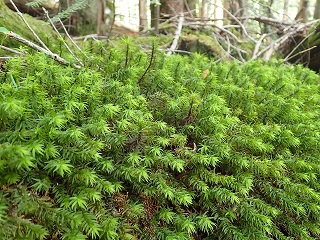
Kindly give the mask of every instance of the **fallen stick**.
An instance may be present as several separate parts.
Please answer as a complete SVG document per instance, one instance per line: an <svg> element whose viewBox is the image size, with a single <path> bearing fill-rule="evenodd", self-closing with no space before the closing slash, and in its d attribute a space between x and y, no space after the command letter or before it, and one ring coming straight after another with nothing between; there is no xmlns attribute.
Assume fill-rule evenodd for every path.
<svg viewBox="0 0 320 240"><path fill-rule="evenodd" d="M179 38L180 38L181 33L184 19L184 15L181 13L179 17L177 30L176 30L175 34L174 39L170 48L168 52L167 51L167 56L170 56L174 51L177 47Z"/></svg>
<svg viewBox="0 0 320 240"><path fill-rule="evenodd" d="M61 39L63 39L62 35L60 33L57 29L56 27L50 18L49 15L48 11L43 7L42 8L46 16L52 27L56 32ZM76 56L65 41L63 41L64 44L66 48L78 63L82 66L83 66L83 64Z"/></svg>
<svg viewBox="0 0 320 240"><path fill-rule="evenodd" d="M43 42L39 37L34 31L26 20L23 15L17 7L13 1L14 0L10 0L10 2L16 11L17 13L26 25L28 28L32 33L37 40L42 46L42 47L48 51L50 51L49 49Z"/></svg>
<svg viewBox="0 0 320 240"><path fill-rule="evenodd" d="M65 65L69 65L70 63L58 55L53 53L49 50L49 51L30 41L13 32L9 32L8 31L7 36L14 39L23 44L28 46L37 51L42 52L49 56L53 59L61 64ZM80 68L79 66L75 65L73 67Z"/></svg>
<svg viewBox="0 0 320 240"><path fill-rule="evenodd" d="M0 45L0 48L7 51L20 55L23 55L23 53L19 51L9 48L5 46Z"/></svg>

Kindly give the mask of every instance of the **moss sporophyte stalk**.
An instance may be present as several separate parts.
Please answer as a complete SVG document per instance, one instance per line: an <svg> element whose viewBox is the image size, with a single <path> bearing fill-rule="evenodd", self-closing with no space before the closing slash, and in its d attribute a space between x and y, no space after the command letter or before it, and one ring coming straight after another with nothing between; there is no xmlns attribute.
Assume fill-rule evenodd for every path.
<svg viewBox="0 0 320 240"><path fill-rule="evenodd" d="M8 60L0 74L0 239L236 239L316 239L320 238L319 150L320 136L319 105L319 75L300 66L285 66L278 62L254 61L242 64L227 62L214 63L211 59L195 54L186 57L175 55L168 57L154 49L152 55L141 52L138 46L126 43L127 47L119 46L111 47L92 44L86 54L90 56L81 70L60 65L41 53Z"/></svg>

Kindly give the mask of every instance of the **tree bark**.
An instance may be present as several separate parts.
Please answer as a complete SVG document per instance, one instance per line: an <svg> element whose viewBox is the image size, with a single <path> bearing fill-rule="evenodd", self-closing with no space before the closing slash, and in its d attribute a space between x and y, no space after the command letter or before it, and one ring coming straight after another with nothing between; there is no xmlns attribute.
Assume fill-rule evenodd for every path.
<svg viewBox="0 0 320 240"><path fill-rule="evenodd" d="M246 10L247 6L247 1L245 0L225 0L224 3L224 7L229 10L232 14L238 18L244 17L245 15ZM227 13L225 16L230 17Z"/></svg>
<svg viewBox="0 0 320 240"><path fill-rule="evenodd" d="M104 7L103 0L98 0L98 7L97 12L98 10L97 19L97 35L102 35L102 26L104 18L103 16L104 12Z"/></svg>
<svg viewBox="0 0 320 240"><path fill-rule="evenodd" d="M248 3L247 5L247 0L238 0L240 9L239 8L240 12L239 14L240 16L241 17L245 17L246 15L246 11L247 7Z"/></svg>
<svg viewBox="0 0 320 240"><path fill-rule="evenodd" d="M296 20L300 20L302 22L307 22L308 20L309 1L310 0L300 0L299 9L298 13L295 18Z"/></svg>
<svg viewBox="0 0 320 240"><path fill-rule="evenodd" d="M225 9L229 11L232 12L232 10L230 8L230 1L228 0L224 0L223 3L224 10ZM223 12L224 24L227 24L227 22L226 22L229 16L227 12L225 11Z"/></svg>
<svg viewBox="0 0 320 240"><path fill-rule="evenodd" d="M162 0L160 1L161 3L160 10L161 14L167 15L170 16L177 16L181 13L183 12L184 8L184 0Z"/></svg>
<svg viewBox="0 0 320 240"><path fill-rule="evenodd" d="M204 18L203 19L207 17L207 0L203 0L201 1L200 10L200 18Z"/></svg>
<svg viewBox="0 0 320 240"><path fill-rule="evenodd" d="M288 19L289 5L289 0L284 0L283 9L283 21L287 21Z"/></svg>
<svg viewBox="0 0 320 240"><path fill-rule="evenodd" d="M315 8L313 18L315 19L319 19L320 17L320 0L317 0L315 6Z"/></svg>
<svg viewBox="0 0 320 240"><path fill-rule="evenodd" d="M147 4L145 0L139 0L139 31L141 31L146 30L148 26L147 13Z"/></svg>
<svg viewBox="0 0 320 240"><path fill-rule="evenodd" d="M150 5L151 13L151 28L152 26L155 30L155 34L157 35L159 34L159 30L160 14L160 5L158 4L152 4Z"/></svg>
<svg viewBox="0 0 320 240"><path fill-rule="evenodd" d="M190 17L197 17L197 14L198 16L196 9L197 11L197 6L199 3L199 1L197 0L184 0L185 5L184 7L186 12L188 12Z"/></svg>

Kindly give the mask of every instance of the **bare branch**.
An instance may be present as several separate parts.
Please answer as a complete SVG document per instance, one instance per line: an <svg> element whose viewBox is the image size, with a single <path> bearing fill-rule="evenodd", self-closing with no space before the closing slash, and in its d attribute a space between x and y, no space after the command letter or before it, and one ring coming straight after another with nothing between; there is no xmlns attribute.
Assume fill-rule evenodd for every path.
<svg viewBox="0 0 320 240"><path fill-rule="evenodd" d="M189 7L187 0L184 0L184 3L188 12L192 18L194 18L193 14Z"/></svg>
<svg viewBox="0 0 320 240"><path fill-rule="evenodd" d="M181 13L179 17L178 24L178 26L175 33L174 39L170 48L167 54L167 56L170 56L172 53L177 47L179 38L180 38L181 33L184 19L184 15Z"/></svg>
<svg viewBox="0 0 320 240"><path fill-rule="evenodd" d="M42 46L43 48L52 53L48 48L42 41L34 31L28 23L21 12L20 11L16 6L12 0L10 0L10 2L13 6L15 9L17 13L21 18L28 28L32 33L37 40Z"/></svg>
<svg viewBox="0 0 320 240"><path fill-rule="evenodd" d="M262 43L263 39L267 36L268 36L268 34L264 34L262 35L261 35L258 41L255 46L252 56L252 59L256 59L258 57L256 56Z"/></svg>
<svg viewBox="0 0 320 240"><path fill-rule="evenodd" d="M20 55L24 55L22 52L9 48L5 46L0 45L0 48L7 51Z"/></svg>
<svg viewBox="0 0 320 240"><path fill-rule="evenodd" d="M304 52L304 50L300 52L295 54L291 57L290 57L294 52L296 50L308 39L311 35L315 33L315 31L313 31L310 33L295 46L291 51L284 59L284 61L288 61L287 60L292 58L301 53L306 52L305 50ZM315 47L317 46L315 46L311 48L308 49L310 50L314 48Z"/></svg>
<svg viewBox="0 0 320 240"><path fill-rule="evenodd" d="M6 61L12 59L14 57L8 56L6 57L0 57L0 62L2 60Z"/></svg>
<svg viewBox="0 0 320 240"><path fill-rule="evenodd" d="M77 41L80 40L87 41L89 39L93 39L97 40L106 39L106 40L110 38L107 36L99 36L96 34L91 34L87 35L78 37L74 37L73 40Z"/></svg>
<svg viewBox="0 0 320 240"><path fill-rule="evenodd" d="M63 23L59 17L59 22L61 25L65 33L75 47L81 52L82 52L81 48L76 44L69 34ZM85 55L86 57L88 56L86 55Z"/></svg>
<svg viewBox="0 0 320 240"><path fill-rule="evenodd" d="M60 38L63 39L63 37L62 36L53 23L50 17L49 16L48 11L44 8L42 6L42 9L44 12L51 25L53 28L57 33ZM77 62L82 66L84 66L82 62L78 59L68 45L64 40L63 42L64 44L67 49Z"/></svg>
<svg viewBox="0 0 320 240"><path fill-rule="evenodd" d="M313 47L308 48L293 55L289 57L287 57L283 60L287 61L305 52L311 51L312 49L317 48L317 46L313 46Z"/></svg>
<svg viewBox="0 0 320 240"><path fill-rule="evenodd" d="M15 32L10 32L6 35L36 50L40 52L42 52L49 56L56 61L64 65L69 65L70 63L64 59L59 56L60 55L55 54L50 51L49 51L26 39L25 39L19 35L14 33ZM79 68L81 67L74 65L74 67Z"/></svg>
<svg viewBox="0 0 320 240"><path fill-rule="evenodd" d="M256 54L256 58L260 57L263 53L264 55L264 57L262 57L266 60L269 60L272 54L279 49L282 44L286 42L289 38L291 38L301 31L305 30L308 26L312 25L315 21L312 21L312 22L301 24L300 24L294 28L293 27L289 28L288 32L268 46L266 47L258 53ZM318 19L316 22L319 21Z"/></svg>
<svg viewBox="0 0 320 240"><path fill-rule="evenodd" d="M212 4L215 5L217 7L219 7L223 9L227 14L231 16L231 18L235 20L241 27L242 30L246 37L247 37L252 41L256 43L257 43L257 40L256 40L249 35L245 27L238 18L237 18L229 11L225 8L216 4Z"/></svg>

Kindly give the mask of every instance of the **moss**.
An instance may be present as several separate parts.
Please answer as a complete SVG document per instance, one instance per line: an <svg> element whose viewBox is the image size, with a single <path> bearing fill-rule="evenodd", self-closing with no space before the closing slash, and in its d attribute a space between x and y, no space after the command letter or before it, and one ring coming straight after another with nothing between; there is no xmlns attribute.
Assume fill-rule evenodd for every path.
<svg viewBox="0 0 320 240"><path fill-rule="evenodd" d="M226 59L226 57L224 53L222 48L216 39L211 36L202 35L198 35L188 34L190 35L185 35L181 37L181 41L179 49L188 51L192 52L196 52L205 54L211 57L222 58Z"/></svg>
<svg viewBox="0 0 320 240"><path fill-rule="evenodd" d="M2 0L0 0L0 26L5 28L16 33L29 40L37 43L37 40L17 13L12 11L6 6ZM29 15L25 14L23 16L35 32L46 45L52 48L56 47L58 44L58 39L57 35L50 25L49 25L43 21L35 19ZM0 40L2 44L9 47L14 48L21 46L21 44L12 39L4 37L2 33L2 37L0 34Z"/></svg>

